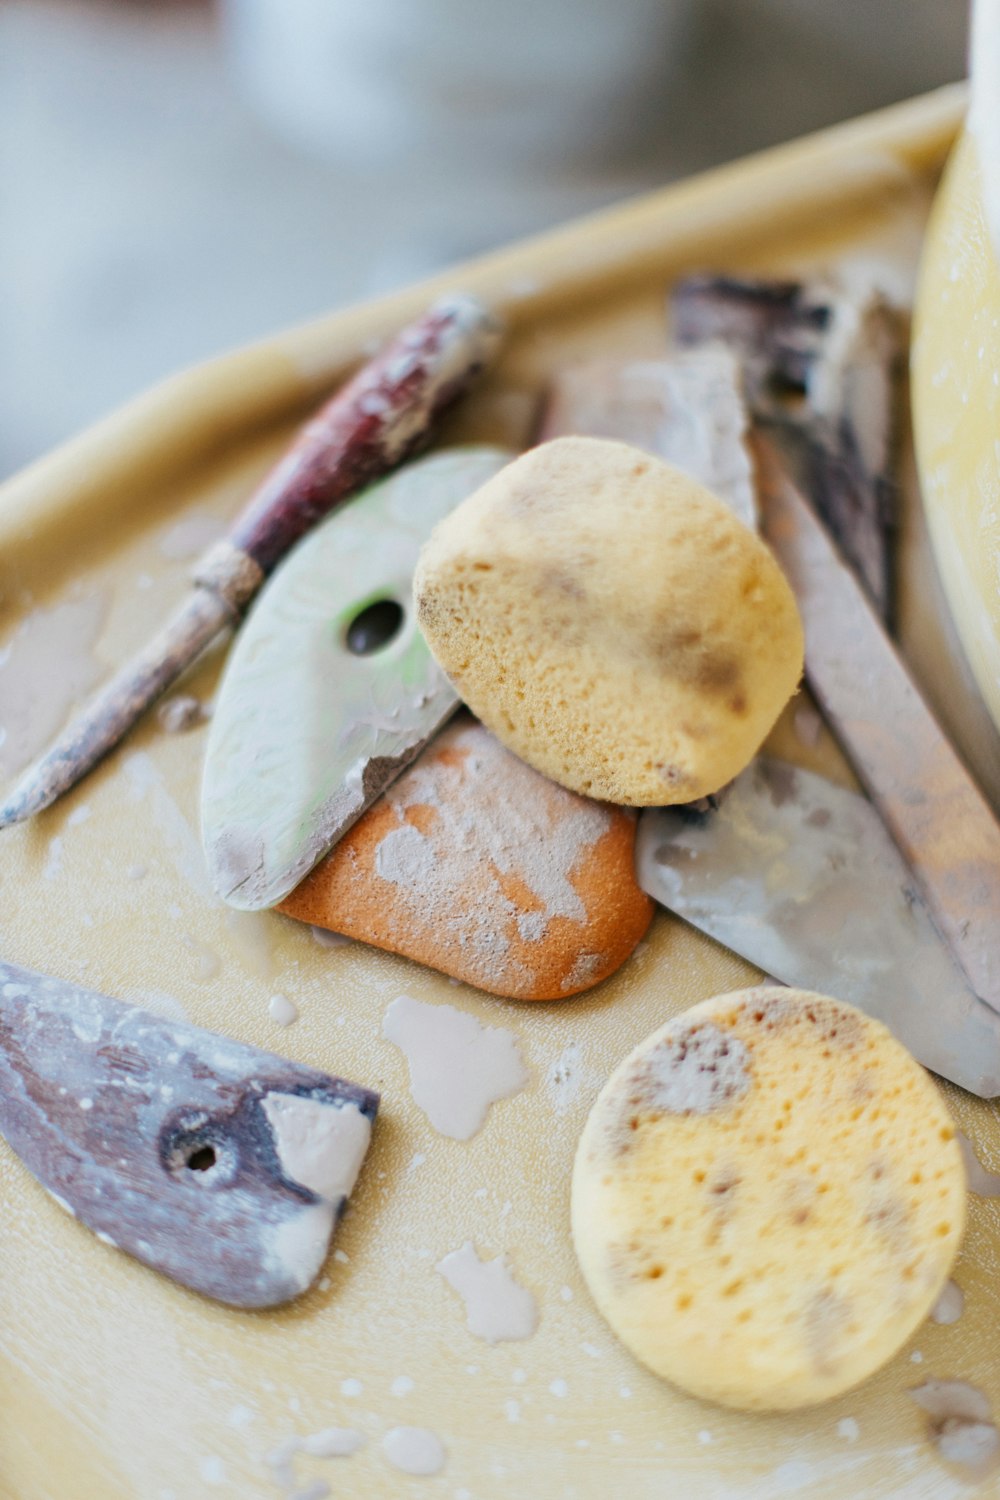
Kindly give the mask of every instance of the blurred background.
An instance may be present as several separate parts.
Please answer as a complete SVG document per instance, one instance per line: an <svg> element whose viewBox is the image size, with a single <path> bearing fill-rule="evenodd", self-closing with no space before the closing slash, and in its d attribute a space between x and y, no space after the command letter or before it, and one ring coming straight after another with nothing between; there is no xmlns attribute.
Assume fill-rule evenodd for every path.
<svg viewBox="0 0 1000 1500"><path fill-rule="evenodd" d="M11 472L140 389L181 366L350 301L367 298L456 260L705 167L958 78L965 70L967 0L189 0L0 0L0 477Z"/></svg>

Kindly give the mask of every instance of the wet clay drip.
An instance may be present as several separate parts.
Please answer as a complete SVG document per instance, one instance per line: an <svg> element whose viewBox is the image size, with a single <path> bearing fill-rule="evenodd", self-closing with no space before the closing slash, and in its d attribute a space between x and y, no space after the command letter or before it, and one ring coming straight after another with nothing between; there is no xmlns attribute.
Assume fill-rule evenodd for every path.
<svg viewBox="0 0 1000 1500"><path fill-rule="evenodd" d="M994 1424L989 1399L978 1387L960 1380L944 1380L932 1378L910 1391L913 1399L927 1415L930 1437L942 1458L964 1471L967 1477L979 1479L995 1471L1000 1464L1000 1434Z"/></svg>
<svg viewBox="0 0 1000 1500"><path fill-rule="evenodd" d="M962 1132L957 1132L957 1138L961 1150L966 1173L969 1191L979 1196L988 1197L1000 1197L1000 1175L990 1172L980 1161L971 1140Z"/></svg>
<svg viewBox="0 0 1000 1500"><path fill-rule="evenodd" d="M25 768L61 729L73 707L103 675L103 669L92 653L103 628L107 599L100 593L28 613L0 652L0 774L11 776Z"/></svg>
<svg viewBox="0 0 1000 1500"><path fill-rule="evenodd" d="M470 1139L482 1126L491 1103L519 1092L529 1080L514 1034L506 1029L482 1026L474 1017L451 1006L427 1004L402 995L388 1005L382 1035L400 1048L407 1057L412 1097L439 1133L460 1140Z"/></svg>
<svg viewBox="0 0 1000 1500"><path fill-rule="evenodd" d="M391 1465L406 1474L419 1477L427 1477L438 1474L445 1466L447 1455L443 1444L437 1434L428 1429L404 1426L391 1429L385 1436L382 1444L384 1455Z"/></svg>
<svg viewBox="0 0 1000 1500"><path fill-rule="evenodd" d="M199 726L208 716L204 705L195 697L185 694L178 694L167 699L158 707L156 716L159 727L167 734L180 734Z"/></svg>
<svg viewBox="0 0 1000 1500"><path fill-rule="evenodd" d="M940 1325L950 1325L958 1321L962 1315L964 1308L964 1294L959 1286L953 1280L949 1279L931 1311L930 1316L931 1321Z"/></svg>
<svg viewBox="0 0 1000 1500"><path fill-rule="evenodd" d="M471 1241L467 1241L461 1248L445 1256L435 1268L464 1301L467 1316L466 1325L470 1333L490 1343L528 1338L536 1331L538 1320L537 1304L531 1292L515 1280L504 1255L485 1262L480 1260Z"/></svg>

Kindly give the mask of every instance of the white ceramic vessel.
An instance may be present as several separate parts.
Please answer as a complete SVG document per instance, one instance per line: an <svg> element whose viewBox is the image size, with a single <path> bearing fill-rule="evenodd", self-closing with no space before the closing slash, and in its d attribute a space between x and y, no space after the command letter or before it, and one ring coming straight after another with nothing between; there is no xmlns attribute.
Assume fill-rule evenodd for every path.
<svg viewBox="0 0 1000 1500"><path fill-rule="evenodd" d="M681 46L692 0L398 0L224 0L223 17L234 67L261 113L286 136L312 150L360 164L417 161L425 157L500 169L588 167L635 148L649 129Z"/></svg>

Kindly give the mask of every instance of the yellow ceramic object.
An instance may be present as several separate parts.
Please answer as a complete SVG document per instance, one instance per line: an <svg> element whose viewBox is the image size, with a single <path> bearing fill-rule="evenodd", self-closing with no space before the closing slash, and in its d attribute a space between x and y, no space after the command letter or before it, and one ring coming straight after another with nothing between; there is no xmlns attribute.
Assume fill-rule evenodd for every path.
<svg viewBox="0 0 1000 1500"><path fill-rule="evenodd" d="M993 721L1000 727L1000 0L975 0L972 29L972 83L966 128L947 168L928 227L922 259L912 350L913 404L918 463L931 540L958 634Z"/></svg>
<svg viewBox="0 0 1000 1500"><path fill-rule="evenodd" d="M958 632L980 689L995 723L1000 724L1000 262L986 221L978 139L967 132L957 146L943 180L925 242L917 304L912 355L914 425L922 491L935 556Z"/></svg>

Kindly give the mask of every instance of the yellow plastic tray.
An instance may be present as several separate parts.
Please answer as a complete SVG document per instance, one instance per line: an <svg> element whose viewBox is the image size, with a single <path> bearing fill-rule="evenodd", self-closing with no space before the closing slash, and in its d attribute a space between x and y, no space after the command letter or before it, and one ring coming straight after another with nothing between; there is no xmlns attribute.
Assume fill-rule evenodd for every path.
<svg viewBox="0 0 1000 1500"><path fill-rule="evenodd" d="M928 1374L972 1379L1000 1405L998 1206L976 1199L957 1277L966 1294L966 1313L954 1327L926 1326L880 1376L838 1402L795 1417L739 1417L685 1398L635 1365L596 1315L577 1272L568 1234L568 1176L579 1129L597 1089L619 1057L674 1011L752 978L752 969L664 914L646 944L613 981L574 1001L534 1007L506 1004L359 945L320 948L306 929L273 915L231 916L212 898L202 871L195 813L204 731L166 737L150 719L74 796L31 825L0 835L0 948L6 957L130 999L177 1002L193 1021L381 1088L384 1100L372 1148L323 1285L281 1313L240 1315L185 1292L103 1245L55 1206L6 1148L0 1152L0 1494L23 1500L202 1500L209 1495L277 1496L262 1455L288 1437L332 1425L358 1427L369 1441L352 1459L302 1461L299 1482L326 1476L336 1494L424 1497L727 1497L962 1496L970 1491L933 1453L906 1389ZM506 310L514 333L501 368L449 428L446 439L525 440L537 391L556 367L591 352L654 353L664 346L664 293L672 277L701 266L776 272L838 264L851 276L876 263L902 296L911 286L929 199L964 109L962 90L946 90L693 180L475 263L397 296L333 316L169 380L0 489L0 649L26 610L99 593L107 604L96 654L109 670L182 593L186 565L164 558L157 541L188 510L229 516L301 418L375 340L421 308L440 287L474 288ZM515 1031L534 1075L527 1091L493 1107L484 1129L467 1145L438 1137L411 1100L403 1056L379 1034L386 1004L401 993L450 1004ZM998 799L997 737L972 689L939 604L908 468L901 637L937 709ZM461 1304L432 1268L469 1238L484 1257L504 1251L541 1306L540 1329L530 1341L489 1347L466 1332ZM449 1450L443 1475L420 1481L391 1470L380 1449L383 1432L401 1423L433 1427ZM951 1092L954 1109L988 1165L1000 1166L1000 1133L993 1109ZM779 749L839 777L845 770L829 740L806 752L787 723L776 732ZM278 991L297 1002L302 1018L285 1032L268 1020L267 998ZM192 690L209 695L221 656L200 666ZM577 1055L570 1082L552 1081L559 1059ZM408 1395L392 1394L399 1376L414 1382Z"/></svg>

